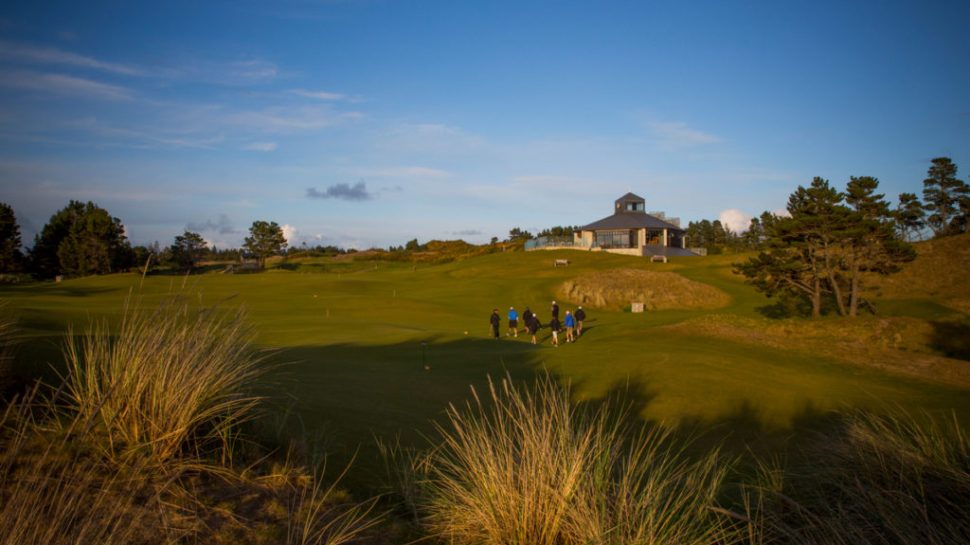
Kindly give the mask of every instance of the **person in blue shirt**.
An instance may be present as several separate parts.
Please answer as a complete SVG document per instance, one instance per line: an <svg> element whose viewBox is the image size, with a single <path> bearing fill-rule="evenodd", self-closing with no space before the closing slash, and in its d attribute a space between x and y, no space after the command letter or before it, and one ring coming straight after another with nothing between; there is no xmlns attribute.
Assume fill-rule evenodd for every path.
<svg viewBox="0 0 970 545"><path fill-rule="evenodd" d="M574 316L568 309L565 314L564 323L566 330L566 342L574 342L574 329L576 324Z"/></svg>
<svg viewBox="0 0 970 545"><path fill-rule="evenodd" d="M511 336L517 337L518 329L517 327L518 323L518 314L514 307L510 307L508 314L508 323L509 331L506 336Z"/></svg>

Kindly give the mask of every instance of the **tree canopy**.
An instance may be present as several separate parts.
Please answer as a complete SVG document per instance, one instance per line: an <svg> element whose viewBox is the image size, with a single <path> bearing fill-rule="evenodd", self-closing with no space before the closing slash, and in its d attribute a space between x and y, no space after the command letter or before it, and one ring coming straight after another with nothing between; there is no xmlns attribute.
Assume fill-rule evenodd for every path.
<svg viewBox="0 0 970 545"><path fill-rule="evenodd" d="M110 273L130 268L133 262L133 254L120 219L113 217L106 211L92 202L83 203L71 200L66 207L55 213L37 236L31 252L31 269L39 277L48 278L61 274L76 276Z"/></svg>
<svg viewBox="0 0 970 545"><path fill-rule="evenodd" d="M247 251L258 259L260 268L264 268L266 259L271 256L281 254L287 247L287 241L280 226L276 222L254 221L249 230L250 236L246 237L244 241L244 247Z"/></svg>
<svg viewBox="0 0 970 545"><path fill-rule="evenodd" d="M200 234L186 230L183 234L175 237L174 243L170 248L171 259L177 266L183 269L190 270L205 256L208 250L207 243Z"/></svg>
<svg viewBox="0 0 970 545"><path fill-rule="evenodd" d="M22 243L20 229L13 209L10 205L0 202L0 273L7 273L20 272L23 264L23 255L21 251Z"/></svg>
<svg viewBox="0 0 970 545"><path fill-rule="evenodd" d="M882 194L874 193L879 183L875 177L851 177L844 193L831 186L827 180L816 177L808 187L799 186L789 198L787 209L789 217L762 216L761 223L766 248L756 256L736 266L739 273L744 274L755 287L768 295L804 301L810 306L812 317L820 317L824 305L829 302L841 316L856 316L863 302L864 272L888 274L899 270L899 264L915 257L913 248L900 239L890 209Z"/></svg>
<svg viewBox="0 0 970 545"><path fill-rule="evenodd" d="M970 187L964 182L956 178L957 167L950 158L944 157L932 159L932 165L928 171L928 176L923 182L924 186L923 193L925 209L932 213L925 219L936 236L942 236L963 232L966 228L967 209L970 205Z"/></svg>

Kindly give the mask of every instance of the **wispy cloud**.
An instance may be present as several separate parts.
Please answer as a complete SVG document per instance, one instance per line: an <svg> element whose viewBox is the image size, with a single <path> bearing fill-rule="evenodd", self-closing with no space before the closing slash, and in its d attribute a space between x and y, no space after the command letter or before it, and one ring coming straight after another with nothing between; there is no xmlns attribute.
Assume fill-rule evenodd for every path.
<svg viewBox="0 0 970 545"><path fill-rule="evenodd" d="M273 107L258 111L246 111L227 114L222 121L231 125L243 126L247 128L269 133L315 130L331 126L348 119L354 119L358 116L353 112L336 113L328 108L310 107L291 109Z"/></svg>
<svg viewBox="0 0 970 545"><path fill-rule="evenodd" d="M690 147L721 142L720 138L716 136L690 127L684 122L662 122L654 121L647 124L652 133L657 137L662 145L668 148L677 148Z"/></svg>
<svg viewBox="0 0 970 545"><path fill-rule="evenodd" d="M133 98L132 91L124 87L102 83L94 80L60 74L19 71L0 74L0 86L61 95L78 96L118 101L123 100L127 101Z"/></svg>
<svg viewBox="0 0 970 545"><path fill-rule="evenodd" d="M221 214L216 222L209 219L203 222L191 222L186 225L186 230L196 232L216 232L222 235L233 234L240 233L235 228L229 217L225 214Z"/></svg>
<svg viewBox="0 0 970 545"><path fill-rule="evenodd" d="M288 92L293 94L307 98L310 98L319 100L332 101L342 100L346 98L346 95L340 93L336 93L323 91L313 91L302 89L293 89Z"/></svg>
<svg viewBox="0 0 970 545"><path fill-rule="evenodd" d="M322 191L312 187L306 190L306 197L313 199L338 199L352 201L363 201L372 199L374 195L367 191L365 182L361 180L351 186L350 184L340 183L329 186Z"/></svg>
<svg viewBox="0 0 970 545"><path fill-rule="evenodd" d="M128 65L104 61L98 59L51 47L39 47L25 44L21 44L0 40L0 59L20 63L65 65L91 69L131 76L145 75L141 69Z"/></svg>
<svg viewBox="0 0 970 545"><path fill-rule="evenodd" d="M245 81L268 81L276 78L279 73L279 69L275 63L261 59L248 59L230 63L230 73L234 78Z"/></svg>
<svg viewBox="0 0 970 545"><path fill-rule="evenodd" d="M420 178L441 178L450 176L449 172L435 168L418 166L397 166L374 169L366 169L359 172L363 176L386 177L400 177L407 178L411 177Z"/></svg>
<svg viewBox="0 0 970 545"><path fill-rule="evenodd" d="M484 234L482 231L473 229L469 229L465 230L454 231L450 234L457 236L476 236Z"/></svg>
<svg viewBox="0 0 970 545"><path fill-rule="evenodd" d="M414 153L465 153L480 150L485 144L485 140L479 136L466 132L459 128L441 124L424 124L404 124L393 127L381 136L380 143L384 148L394 151Z"/></svg>
<svg viewBox="0 0 970 545"><path fill-rule="evenodd" d="M275 142L255 142L250 144L243 147L243 150L249 151L268 152L273 152L278 148L278 144Z"/></svg>

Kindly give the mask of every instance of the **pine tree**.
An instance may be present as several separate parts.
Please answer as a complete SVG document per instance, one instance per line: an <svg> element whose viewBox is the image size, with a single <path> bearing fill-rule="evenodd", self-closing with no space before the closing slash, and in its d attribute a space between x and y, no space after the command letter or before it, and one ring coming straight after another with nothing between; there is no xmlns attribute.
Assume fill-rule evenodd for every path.
<svg viewBox="0 0 970 545"><path fill-rule="evenodd" d="M22 243L20 229L13 209L10 205L0 202L0 273L9 273L20 272L23 265L23 255L21 251Z"/></svg>
<svg viewBox="0 0 970 545"><path fill-rule="evenodd" d="M962 200L970 197L970 187L964 182L956 178L957 167L948 157L940 157L932 160L932 165L928 171L928 177L924 181L923 193L925 205L925 209L932 213L927 217L927 222L937 237L957 233L960 228L960 208Z"/></svg>

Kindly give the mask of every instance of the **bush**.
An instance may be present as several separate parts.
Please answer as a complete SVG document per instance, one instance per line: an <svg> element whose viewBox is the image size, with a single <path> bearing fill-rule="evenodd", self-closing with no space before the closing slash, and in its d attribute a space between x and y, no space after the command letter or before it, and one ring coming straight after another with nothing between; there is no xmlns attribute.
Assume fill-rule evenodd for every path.
<svg viewBox="0 0 970 545"><path fill-rule="evenodd" d="M224 311L215 308L192 310L183 302L172 300L151 311L127 306L116 335L103 323L92 326L79 342L69 333L66 352L69 368L66 386L71 405L106 435L107 448L113 458L123 459L133 456L146 456L161 464L186 454L201 455L209 448L216 447L216 454L227 455L232 426L251 417L258 399L249 392L260 371L259 359L250 346L250 330L244 323L244 311Z"/></svg>
<svg viewBox="0 0 970 545"><path fill-rule="evenodd" d="M714 452L698 462L690 462L670 442L668 433L657 430L636 434L621 426L609 407L587 413L570 404L570 393L547 376L531 389L513 386L507 378L497 385L490 381L489 398L485 403L475 392L474 401L461 410L450 407L447 427L440 427L441 443L425 460L426 482L421 506L426 524L433 533L449 542L487 545L658 544L708 544L727 539L730 531L711 507L727 470Z"/></svg>

